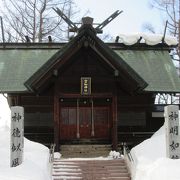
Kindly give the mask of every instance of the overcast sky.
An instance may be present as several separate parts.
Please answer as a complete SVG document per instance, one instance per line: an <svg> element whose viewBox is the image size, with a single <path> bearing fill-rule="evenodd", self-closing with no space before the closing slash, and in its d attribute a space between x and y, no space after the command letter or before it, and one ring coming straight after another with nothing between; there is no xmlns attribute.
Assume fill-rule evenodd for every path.
<svg viewBox="0 0 180 180"><path fill-rule="evenodd" d="M98 23L103 21L114 12L117 10L123 10L123 13L121 14L114 20L108 25L104 28L104 32L116 36L120 33L125 33L142 32L143 30L143 23L147 22L152 24L155 28L156 32L159 33L163 32L163 26L162 19L163 21L162 15L159 11L155 9L150 7L148 0L74 0L78 7L81 11L81 17L88 9L90 13L87 15L94 18L94 22Z"/></svg>

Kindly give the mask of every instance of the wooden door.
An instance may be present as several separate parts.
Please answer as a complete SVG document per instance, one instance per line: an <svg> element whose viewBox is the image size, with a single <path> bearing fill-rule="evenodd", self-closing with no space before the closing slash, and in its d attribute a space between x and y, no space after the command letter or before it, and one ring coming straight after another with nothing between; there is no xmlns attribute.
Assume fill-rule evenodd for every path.
<svg viewBox="0 0 180 180"><path fill-rule="evenodd" d="M79 118L80 134L80 138L91 138L91 127L92 129L91 124L91 108L89 107L80 107L79 110Z"/></svg>
<svg viewBox="0 0 180 180"><path fill-rule="evenodd" d="M94 107L94 122L95 138L109 139L110 137L110 121L109 123L110 115L110 108L108 107Z"/></svg>
<svg viewBox="0 0 180 180"><path fill-rule="evenodd" d="M76 137L76 133L77 125L76 126L77 119L76 121L77 117L77 113L76 115L77 112L76 107L62 107L60 113L60 117L61 121L60 126L60 139L67 140L75 139Z"/></svg>
<svg viewBox="0 0 180 180"><path fill-rule="evenodd" d="M111 129L110 122L110 109L107 105L107 107L88 107L90 106L82 107L80 105L79 110L79 114L77 117L77 107L61 107L60 110L60 139L65 140L70 140L77 139L77 126L79 127L79 131L80 139L89 139L93 138L104 139L109 139L110 137L110 127ZM91 132L95 131L94 132L94 133ZM94 136L91 135L94 134Z"/></svg>

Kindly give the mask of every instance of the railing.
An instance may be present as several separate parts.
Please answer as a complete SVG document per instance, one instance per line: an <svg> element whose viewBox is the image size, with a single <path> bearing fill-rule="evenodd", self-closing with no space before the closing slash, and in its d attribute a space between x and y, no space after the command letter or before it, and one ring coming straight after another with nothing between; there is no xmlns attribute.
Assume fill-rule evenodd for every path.
<svg viewBox="0 0 180 180"><path fill-rule="evenodd" d="M131 163L132 162L134 161L130 151L127 145L123 145L123 149L124 155L126 155Z"/></svg>
<svg viewBox="0 0 180 180"><path fill-rule="evenodd" d="M126 162L128 169L132 179L133 179L133 178L135 174L135 165L134 160L130 151L127 145L125 144L123 144L123 148L124 158Z"/></svg>
<svg viewBox="0 0 180 180"><path fill-rule="evenodd" d="M55 144L51 144L50 146L49 153L49 166L50 172L50 176L52 176L53 168L54 156Z"/></svg>
<svg viewBox="0 0 180 180"><path fill-rule="evenodd" d="M49 153L49 162L52 163L54 162L54 156L55 144L51 144L50 146Z"/></svg>

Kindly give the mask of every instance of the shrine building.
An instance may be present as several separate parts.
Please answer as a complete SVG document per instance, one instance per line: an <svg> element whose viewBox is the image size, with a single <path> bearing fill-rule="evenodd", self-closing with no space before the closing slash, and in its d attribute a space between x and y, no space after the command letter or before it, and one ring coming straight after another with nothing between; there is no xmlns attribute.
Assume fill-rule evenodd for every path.
<svg viewBox="0 0 180 180"><path fill-rule="evenodd" d="M133 45L126 45L122 43L106 43L97 37L96 31L91 24L84 23L79 30L77 34L73 39L66 43L0 43L0 93L8 93L8 101L10 106L23 106L25 111L24 132L26 137L45 144L56 143L57 151L62 144L85 143L111 143L114 150L119 143L128 143L133 145L148 137L164 124L163 112L163 108L154 104L157 93L168 93L170 94L180 92L180 81L170 56L169 52L173 47L163 43L152 46L138 42Z"/></svg>

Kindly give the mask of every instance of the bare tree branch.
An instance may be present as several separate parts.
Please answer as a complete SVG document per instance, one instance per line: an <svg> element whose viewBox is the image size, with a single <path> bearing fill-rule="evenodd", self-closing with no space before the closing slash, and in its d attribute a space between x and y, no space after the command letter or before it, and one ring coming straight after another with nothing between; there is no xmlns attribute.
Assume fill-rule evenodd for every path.
<svg viewBox="0 0 180 180"><path fill-rule="evenodd" d="M28 35L32 42L36 42L37 41L42 43L43 39L48 39L45 37L50 35L59 38L55 38L55 40L62 39L66 36L64 32L67 30L67 26L63 25L66 24L62 20L52 9L52 7L58 6L64 13L67 13L70 6L72 3L71 11L72 11L71 15L73 15L73 7L74 9L73 3L74 5L73 0L6 0L2 1L2 6L0 7L0 11L3 16L3 18L5 22L5 32L7 37L9 41L25 41L24 37Z"/></svg>

